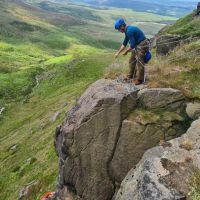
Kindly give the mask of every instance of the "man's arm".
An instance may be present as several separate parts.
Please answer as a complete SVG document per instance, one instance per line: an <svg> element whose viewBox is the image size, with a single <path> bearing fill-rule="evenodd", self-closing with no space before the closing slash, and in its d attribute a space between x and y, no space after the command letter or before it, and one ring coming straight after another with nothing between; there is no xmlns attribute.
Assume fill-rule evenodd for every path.
<svg viewBox="0 0 200 200"><path fill-rule="evenodd" d="M116 58L120 55L120 53L124 51L129 41L129 37L126 35L125 34L125 38L123 42L123 43L118 51L115 55L115 59Z"/></svg>
<svg viewBox="0 0 200 200"><path fill-rule="evenodd" d="M127 55L127 54L135 49L135 40L133 36L131 36L130 39L130 48L127 49L123 54L123 55Z"/></svg>
<svg viewBox="0 0 200 200"><path fill-rule="evenodd" d="M128 48L123 54L123 55L127 55L128 53L134 50L134 48L130 48L132 47Z"/></svg>
<svg viewBox="0 0 200 200"><path fill-rule="evenodd" d="M116 58L121 54L119 53L123 52L126 47L125 45L124 47L123 43L120 48L116 54L115 53L115 58Z"/></svg>

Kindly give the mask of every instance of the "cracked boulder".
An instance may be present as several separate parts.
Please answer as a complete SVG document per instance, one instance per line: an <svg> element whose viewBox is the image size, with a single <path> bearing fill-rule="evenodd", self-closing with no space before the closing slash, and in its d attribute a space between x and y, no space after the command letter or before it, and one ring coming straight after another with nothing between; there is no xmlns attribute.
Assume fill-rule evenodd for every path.
<svg viewBox="0 0 200 200"><path fill-rule="evenodd" d="M177 137L182 135L188 127L186 124L184 117L179 114L174 112L164 111L158 110L160 111L148 111L144 109L137 108L129 115L127 119L122 122L122 126L118 143L111 163L111 170L116 182L120 184L130 169L134 167L139 162L146 150L158 145L162 141L166 141Z"/></svg>
<svg viewBox="0 0 200 200"><path fill-rule="evenodd" d="M121 182L130 169L138 163L146 150L158 144L161 140L174 138L179 136L184 133L187 127L185 124L185 115L183 111L184 106L184 97L179 91L170 89L155 89L160 95L156 96L153 89L142 89L143 86L137 87L129 83L121 83L116 81L101 79L90 86L78 101L76 106L69 111L66 119L61 126L57 129L55 137L55 145L59 161L59 173L56 200L65 200L67 195L66 191L70 191L76 194L79 199L88 200L110 200L114 198ZM147 107L150 96L156 98L153 102L155 107L151 112L151 107ZM165 104L163 98L168 98Z"/></svg>
<svg viewBox="0 0 200 200"><path fill-rule="evenodd" d="M158 37L156 41L156 45L157 49L156 47L157 54L161 55L165 55L167 54L174 49L179 45L180 45L181 42L183 38L179 36L175 35L162 35Z"/></svg>
<svg viewBox="0 0 200 200"><path fill-rule="evenodd" d="M188 199L191 178L194 172L198 169L200 169L200 119L192 123L191 127L188 129L187 133L180 137L169 141L167 147L161 146L155 147L147 151L144 155L141 161L137 164L136 168L131 169L123 181L116 197L116 200L164 200L162 199L171 200L181 200Z"/></svg>
<svg viewBox="0 0 200 200"><path fill-rule="evenodd" d="M60 192L65 185L73 189L82 199L95 200L111 199L115 191L115 184L111 176L111 172L109 170L109 166L113 156L119 137L122 122L127 116L130 110L132 110L136 106L138 89L130 84L122 84L108 80L99 80L90 87L83 95L78 102L77 106L70 111L67 119L57 131L55 144L59 159L59 186Z"/></svg>

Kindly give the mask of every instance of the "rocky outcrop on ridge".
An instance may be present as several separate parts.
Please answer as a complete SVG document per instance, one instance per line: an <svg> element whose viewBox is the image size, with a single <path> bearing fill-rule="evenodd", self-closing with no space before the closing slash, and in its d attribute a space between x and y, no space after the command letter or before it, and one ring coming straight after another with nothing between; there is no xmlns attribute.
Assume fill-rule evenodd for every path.
<svg viewBox="0 0 200 200"><path fill-rule="evenodd" d="M129 83L120 83L116 81L101 79L89 87L79 100L76 106L69 111L66 119L61 126L57 128L55 139L55 145L59 160L59 173L57 190L56 195L56 200L65 200L67 195L65 191L71 190L78 195L80 199L87 200L103 200L114 199L121 182L131 168L133 168L141 159L145 151L159 144L160 141L176 138L184 133L188 127L186 123L187 117L185 113L185 100L183 95L178 90L170 89L144 89L143 86L137 87Z"/></svg>
<svg viewBox="0 0 200 200"><path fill-rule="evenodd" d="M162 55L166 55L176 47L180 44L183 38L184 37L173 35L160 35L162 36L157 36L156 39L156 48L157 46L156 50L157 54Z"/></svg>
<svg viewBox="0 0 200 200"><path fill-rule="evenodd" d="M168 147L158 146L147 151L144 155L142 159L138 164L136 168L131 170L123 181L117 195L116 200L164 200L162 199L171 200L186 200L189 190L189 183L194 170L200 169L200 118L194 122L187 132L182 137L169 141Z"/></svg>

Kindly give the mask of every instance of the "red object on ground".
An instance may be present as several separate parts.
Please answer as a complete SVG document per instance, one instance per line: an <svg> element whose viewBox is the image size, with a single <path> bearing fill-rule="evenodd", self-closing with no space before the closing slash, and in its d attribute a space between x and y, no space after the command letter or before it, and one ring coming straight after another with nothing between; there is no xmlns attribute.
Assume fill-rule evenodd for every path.
<svg viewBox="0 0 200 200"><path fill-rule="evenodd" d="M49 196L54 194L54 192L49 192L45 193L41 200L45 198L48 198Z"/></svg>

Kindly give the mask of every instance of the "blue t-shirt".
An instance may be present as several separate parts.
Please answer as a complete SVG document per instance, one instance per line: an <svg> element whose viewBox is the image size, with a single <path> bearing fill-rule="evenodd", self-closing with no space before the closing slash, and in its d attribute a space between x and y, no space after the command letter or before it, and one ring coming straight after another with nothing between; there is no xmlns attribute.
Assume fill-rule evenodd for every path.
<svg viewBox="0 0 200 200"><path fill-rule="evenodd" d="M128 42L130 43L130 47L133 49L134 48L138 45L141 44L139 43L146 39L145 35L144 34L138 27L134 26L127 26L126 30L125 31L125 38L123 44L125 46L127 46Z"/></svg>

